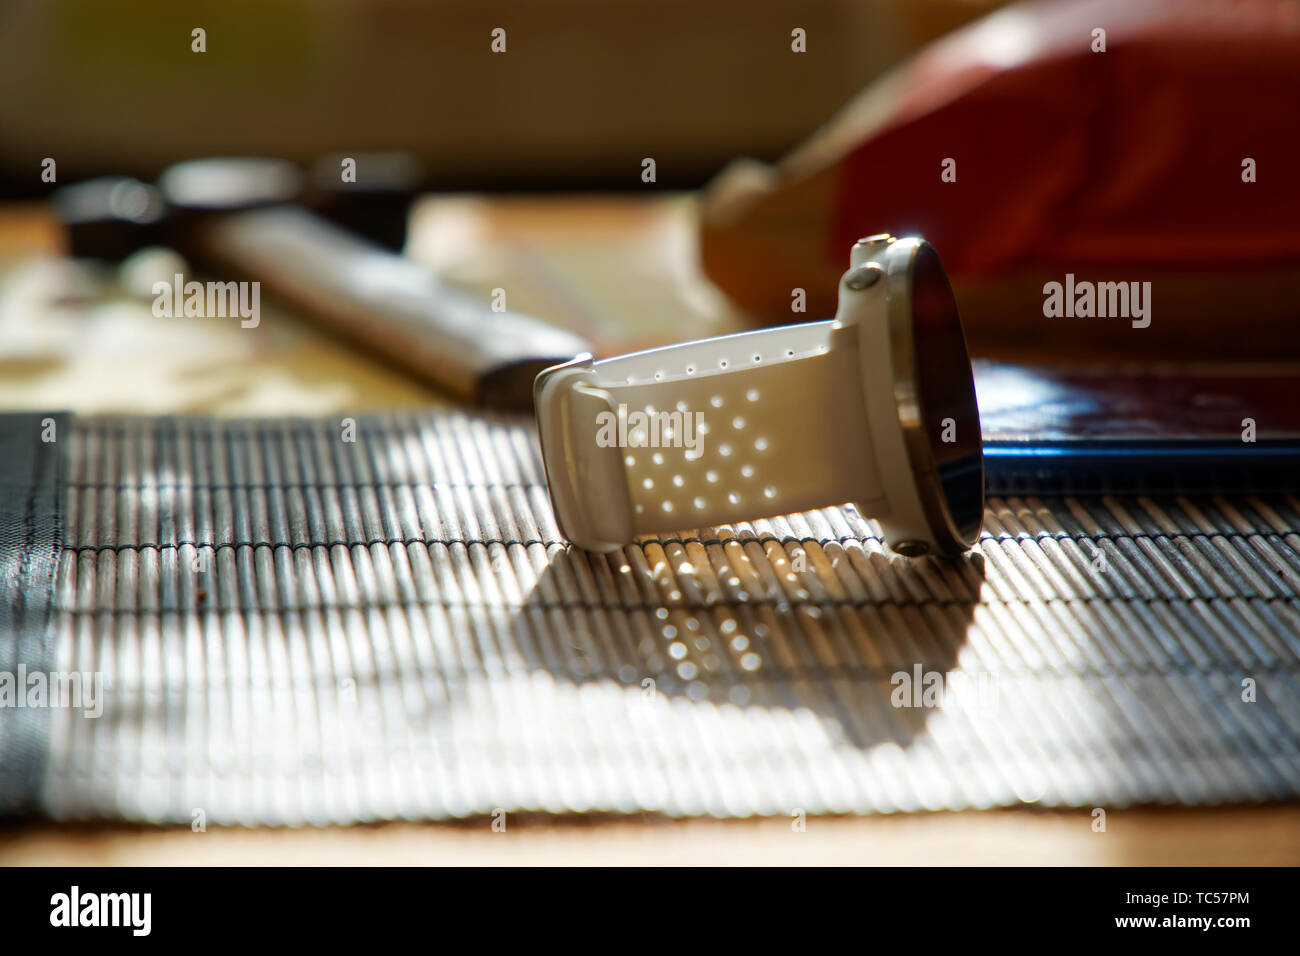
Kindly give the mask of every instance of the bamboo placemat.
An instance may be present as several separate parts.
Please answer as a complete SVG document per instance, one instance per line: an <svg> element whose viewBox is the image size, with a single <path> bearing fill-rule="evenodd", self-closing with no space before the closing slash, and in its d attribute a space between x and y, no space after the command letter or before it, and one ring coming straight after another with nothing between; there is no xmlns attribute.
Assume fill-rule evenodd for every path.
<svg viewBox="0 0 1300 956"><path fill-rule="evenodd" d="M529 421L424 411L357 417L354 442L339 419L76 418L65 444L64 541L55 594L54 663L62 671L103 672L109 688L101 718L54 709L41 805L53 818L114 817L154 822L319 823L534 810L736 815L985 807L1023 802L1083 806L1271 800L1300 796L1300 502L1293 498L992 499L979 547L960 561L898 559L881 546L875 526L846 507L651 541L606 557L573 550L557 534ZM893 706L920 701L936 674L945 684L941 706ZM921 677L910 690L897 675Z"/></svg>

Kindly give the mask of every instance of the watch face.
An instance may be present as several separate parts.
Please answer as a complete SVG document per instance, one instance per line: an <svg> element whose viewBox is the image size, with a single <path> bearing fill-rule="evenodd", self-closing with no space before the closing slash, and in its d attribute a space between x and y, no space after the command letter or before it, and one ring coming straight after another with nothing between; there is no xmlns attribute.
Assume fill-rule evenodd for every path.
<svg viewBox="0 0 1300 956"><path fill-rule="evenodd" d="M929 245L921 244L914 257L911 286L913 347L920 422L953 526L962 544L971 545L979 534L984 509L983 460L980 419L976 399L972 369L953 294L937 255Z"/></svg>

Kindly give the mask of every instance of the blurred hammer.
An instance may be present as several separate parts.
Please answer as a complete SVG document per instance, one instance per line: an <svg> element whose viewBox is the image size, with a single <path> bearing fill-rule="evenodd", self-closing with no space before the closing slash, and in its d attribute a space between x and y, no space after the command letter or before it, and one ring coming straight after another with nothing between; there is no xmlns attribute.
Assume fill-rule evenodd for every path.
<svg viewBox="0 0 1300 956"><path fill-rule="evenodd" d="M297 204L303 193L301 174L293 164L273 159L223 158L187 161L166 169L155 187L127 177L110 177L68 187L55 194L55 206L67 229L72 255L117 260L148 246L168 245L201 270L261 282L271 292L342 334L374 350L462 400L499 408L531 408L533 382L538 372L592 349L581 337L536 318L509 311L494 311L487 303L446 285L424 267Z"/></svg>

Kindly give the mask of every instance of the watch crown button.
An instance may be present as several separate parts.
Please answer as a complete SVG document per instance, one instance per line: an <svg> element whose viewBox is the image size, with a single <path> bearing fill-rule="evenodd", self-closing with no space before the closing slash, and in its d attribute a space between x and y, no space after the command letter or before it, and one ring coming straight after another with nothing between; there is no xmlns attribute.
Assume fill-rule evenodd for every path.
<svg viewBox="0 0 1300 956"><path fill-rule="evenodd" d="M851 290L860 291L873 286L884 274L884 269L878 264L874 262L868 262L854 267L845 275L844 284Z"/></svg>

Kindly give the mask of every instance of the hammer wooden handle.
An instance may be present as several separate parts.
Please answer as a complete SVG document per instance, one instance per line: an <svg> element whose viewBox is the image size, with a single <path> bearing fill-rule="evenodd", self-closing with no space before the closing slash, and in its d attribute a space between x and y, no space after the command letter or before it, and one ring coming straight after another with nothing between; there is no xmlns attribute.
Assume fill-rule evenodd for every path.
<svg viewBox="0 0 1300 956"><path fill-rule="evenodd" d="M298 206L280 205L211 216L194 233L204 257L246 277L261 280L271 292L306 309L342 334L359 341L460 398L480 404L509 408L531 407L533 381L538 372L591 349L578 335L517 312L493 312L484 301L449 287L423 267L355 235Z"/></svg>

